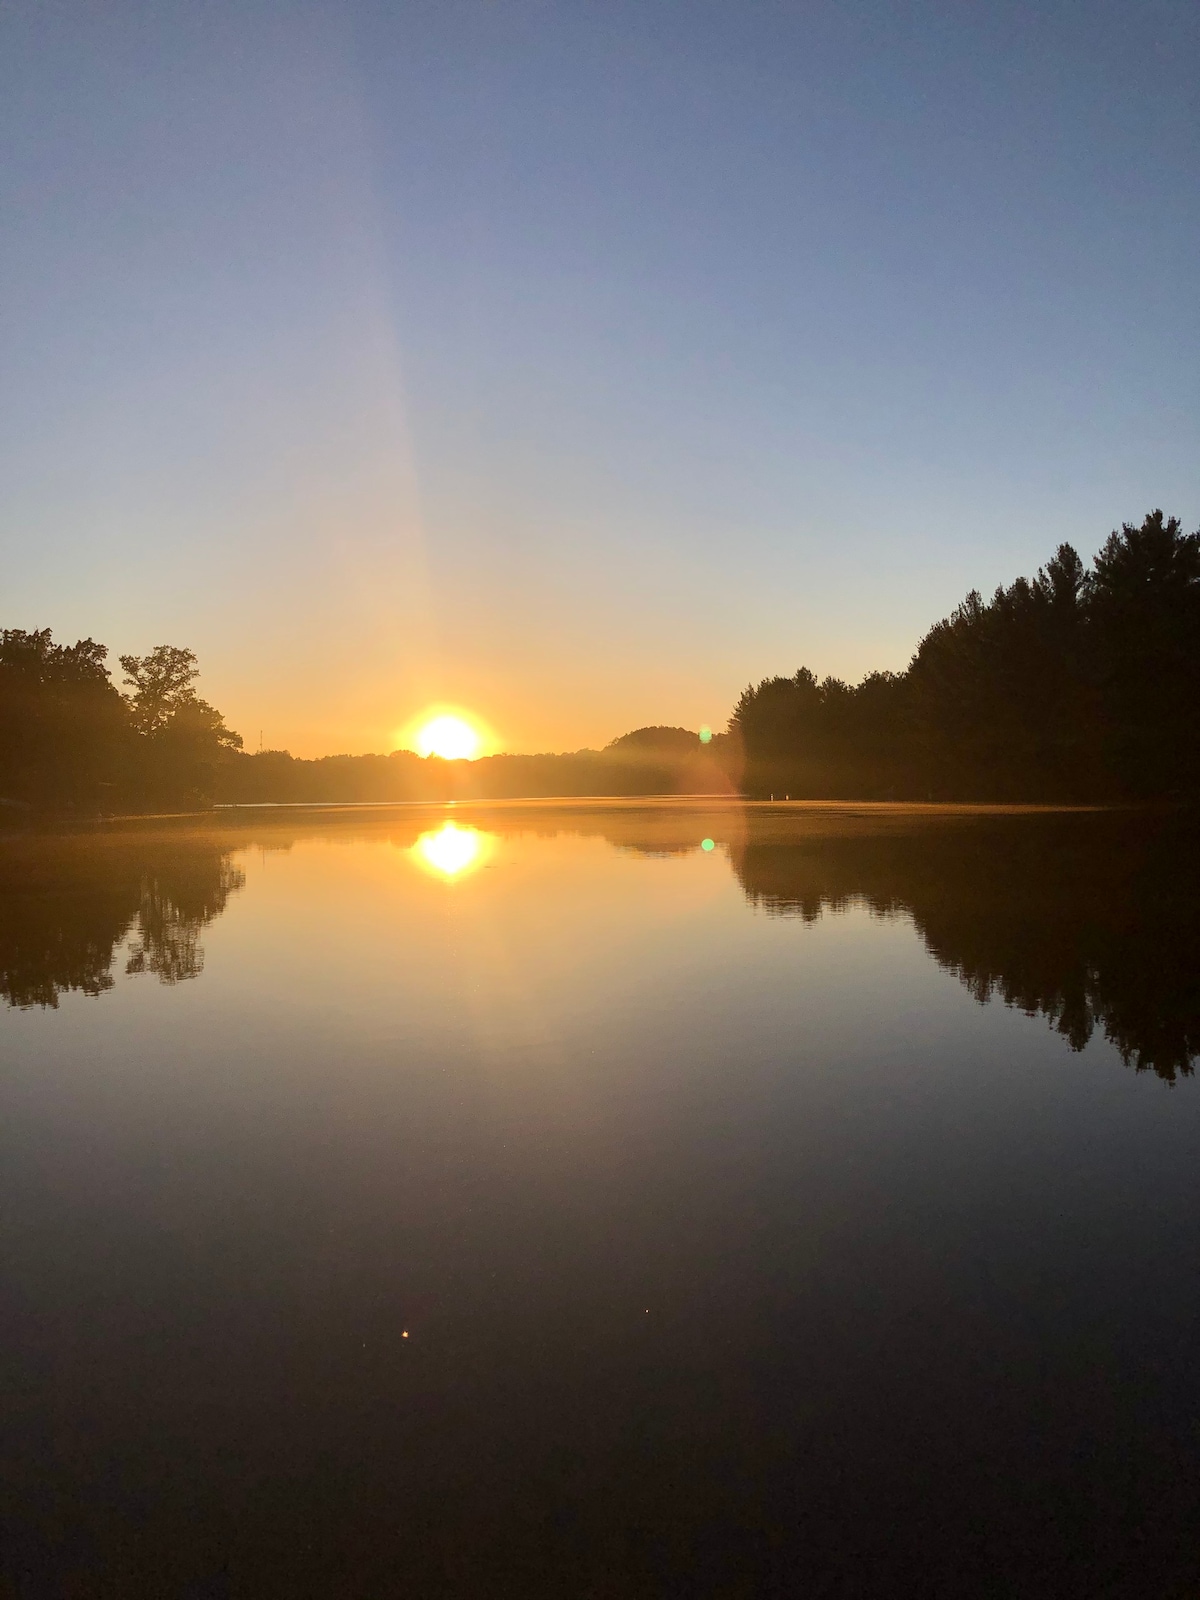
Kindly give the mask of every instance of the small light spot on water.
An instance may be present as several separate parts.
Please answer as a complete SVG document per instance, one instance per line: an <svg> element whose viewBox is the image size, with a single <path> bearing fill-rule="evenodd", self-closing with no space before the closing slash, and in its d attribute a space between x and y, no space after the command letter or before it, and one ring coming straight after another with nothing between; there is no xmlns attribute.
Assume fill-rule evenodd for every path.
<svg viewBox="0 0 1200 1600"><path fill-rule="evenodd" d="M710 838L704 838L701 843L702 851L709 852L714 849L714 841Z"/></svg>

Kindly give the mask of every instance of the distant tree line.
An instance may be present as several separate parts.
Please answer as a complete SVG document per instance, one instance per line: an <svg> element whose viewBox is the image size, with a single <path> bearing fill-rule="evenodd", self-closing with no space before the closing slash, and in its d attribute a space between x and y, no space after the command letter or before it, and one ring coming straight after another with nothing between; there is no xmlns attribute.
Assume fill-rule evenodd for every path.
<svg viewBox="0 0 1200 1600"><path fill-rule="evenodd" d="M718 735L706 748L695 733L681 728L653 727L622 736L601 750L583 750L566 754L501 754L474 759L449 761L400 749L389 755L333 756L303 761L284 751L266 751L223 763L218 771L215 796L219 803L352 803L419 800L439 801L554 796L624 796L690 793L737 793L735 782L721 763L730 748L728 739Z"/></svg>
<svg viewBox="0 0 1200 1600"><path fill-rule="evenodd" d="M1195 796L1200 788L1200 534L1183 534L1179 520L1155 510L1137 527L1127 524L1110 536L1088 570L1068 543L1034 576L997 589L989 602L974 590L952 614L929 629L904 673L872 673L855 686L801 668L792 678L769 678L742 693L729 727L744 752L743 790L753 796L1026 800L1143 800Z"/></svg>
<svg viewBox="0 0 1200 1600"><path fill-rule="evenodd" d="M801 668L791 678L771 677L743 691L725 732L706 745L689 729L641 728L598 751L446 761L409 752L300 761L285 751L243 752L241 739L196 691L197 663L192 651L162 644L145 657L121 656L122 689L113 684L105 647L90 639L56 646L49 631L0 630L0 808L82 813L195 808L214 803L331 802L739 792L754 797L980 800L1144 800L1196 797L1200 790L1200 533L1184 535L1178 519L1157 511L1111 535L1088 570L1068 543L1032 578L1021 578L986 601L975 591L924 636L904 673L875 672L854 685Z"/></svg>

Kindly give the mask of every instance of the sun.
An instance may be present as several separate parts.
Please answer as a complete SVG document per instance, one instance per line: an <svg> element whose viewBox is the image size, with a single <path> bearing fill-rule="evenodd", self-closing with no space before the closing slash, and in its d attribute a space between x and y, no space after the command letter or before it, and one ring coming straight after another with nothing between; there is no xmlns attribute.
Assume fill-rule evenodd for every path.
<svg viewBox="0 0 1200 1600"><path fill-rule="evenodd" d="M417 752L424 757L432 755L448 760L472 759L480 752L482 741L479 732L461 717L445 713L434 717L420 726L416 736Z"/></svg>
<svg viewBox="0 0 1200 1600"><path fill-rule="evenodd" d="M493 730L471 710L452 703L442 702L429 705L402 728L396 730L392 737L397 748L416 752L423 757L433 756L447 761L470 760L493 753L498 747Z"/></svg>

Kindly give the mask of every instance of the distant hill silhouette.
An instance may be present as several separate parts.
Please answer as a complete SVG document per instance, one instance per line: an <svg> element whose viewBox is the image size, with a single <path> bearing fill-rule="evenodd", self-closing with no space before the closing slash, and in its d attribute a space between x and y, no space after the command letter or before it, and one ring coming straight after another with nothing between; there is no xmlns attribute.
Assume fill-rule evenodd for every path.
<svg viewBox="0 0 1200 1600"><path fill-rule="evenodd" d="M699 733L679 727L654 725L640 728L614 739L605 747L607 751L652 752L669 752L675 754L693 754L700 746Z"/></svg>

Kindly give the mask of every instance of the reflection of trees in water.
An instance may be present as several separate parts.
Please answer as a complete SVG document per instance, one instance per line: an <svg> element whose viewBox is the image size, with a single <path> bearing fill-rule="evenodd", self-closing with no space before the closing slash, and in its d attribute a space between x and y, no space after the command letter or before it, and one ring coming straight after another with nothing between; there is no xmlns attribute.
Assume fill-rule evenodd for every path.
<svg viewBox="0 0 1200 1600"><path fill-rule="evenodd" d="M173 876L143 876L134 941L130 944L126 974L155 973L161 982L169 984L197 976L203 970L204 952L199 940L200 930L222 912L230 894L244 885L244 873L226 855L216 858L177 864Z"/></svg>
<svg viewBox="0 0 1200 1600"><path fill-rule="evenodd" d="M126 972L151 972L168 984L198 975L204 965L200 931L224 910L228 898L245 880L228 853L200 840L91 836L59 839L12 839L0 850L0 993L11 1007L55 1007L62 992L77 991L94 996L112 988L114 954L121 941L131 937Z"/></svg>
<svg viewBox="0 0 1200 1600"><path fill-rule="evenodd" d="M1076 1050L1100 1030L1136 1070L1150 1070L1169 1081L1192 1072L1200 1053L1200 829L1178 817L1108 814L946 817L903 810L779 812L738 807L604 806L510 811L480 807L456 813L465 823L510 836L592 835L639 854L668 855L699 850L701 837L712 836L727 850L747 898L770 913L816 920L830 910L862 902L878 914L911 917L933 956L982 1002L995 997L1050 1022ZM126 970L174 983L202 972L201 932L245 881L231 854L239 848L288 849L299 835L294 820L245 824L238 838L92 836L54 840L8 839L0 850L0 995L13 1006L54 1006L66 990L97 995L112 987L115 949L128 938ZM360 815L315 824L323 835L407 847L445 816L433 810L369 822Z"/></svg>
<svg viewBox="0 0 1200 1600"><path fill-rule="evenodd" d="M593 808L508 814L482 807L462 812L464 819L506 833L600 835L620 849L656 857L696 852L706 834L725 846L748 898L773 913L815 920L828 911L864 902L877 914L910 917L938 962L956 975L981 1003L996 997L1032 1016L1044 1015L1075 1049L1082 1049L1098 1028L1137 1071L1152 1070L1167 1081L1192 1073L1200 1045L1200 827L1181 813L950 813L909 807L780 809L639 804L616 806L600 802Z"/></svg>
<svg viewBox="0 0 1200 1600"><path fill-rule="evenodd" d="M878 914L911 917L934 957L981 1001L996 997L1032 1016L1042 1015L1078 1050L1100 1029L1135 1069L1153 1071L1168 1081L1191 1073L1200 1052L1200 931L1194 909L1200 898L1200 829L1179 814L1117 813L948 814L904 807L787 809L601 801L569 807L465 807L454 814L464 823L508 836L590 835L646 856L697 852L706 835L726 849L748 898L773 913L815 920L831 909L864 902ZM439 808L372 820L360 813L318 823L322 832L361 840L386 838L401 849L446 817ZM286 848L296 836L294 819L246 818L246 839L257 847Z"/></svg>
<svg viewBox="0 0 1200 1600"><path fill-rule="evenodd" d="M1190 1074L1200 1051L1200 933L1195 912L1200 870L1195 827L1174 818L1062 815L931 823L860 837L756 838L752 825L745 844L732 850L735 868L749 899L774 913L812 918L853 901L864 902L876 913L910 915L932 954L982 1002L996 996L1032 1016L1041 1014L1078 1050L1100 1029L1137 1071L1152 1070L1167 1081Z"/></svg>

